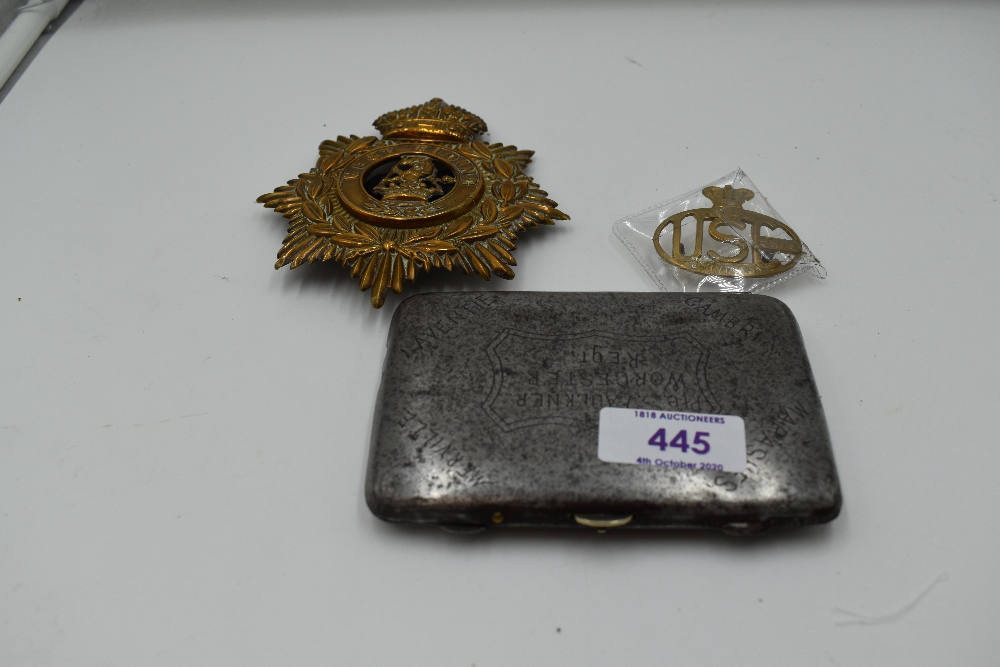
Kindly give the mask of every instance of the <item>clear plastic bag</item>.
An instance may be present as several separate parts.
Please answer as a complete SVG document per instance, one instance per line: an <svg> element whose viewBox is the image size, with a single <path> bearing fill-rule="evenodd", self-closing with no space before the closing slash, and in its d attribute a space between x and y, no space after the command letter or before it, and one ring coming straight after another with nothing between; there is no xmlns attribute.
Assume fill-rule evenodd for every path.
<svg viewBox="0 0 1000 667"><path fill-rule="evenodd" d="M826 278L826 271L805 244L775 210L742 170L739 169L703 187L619 220L613 225L613 231L662 291L703 292L760 292L786 280L808 272L817 278Z"/></svg>

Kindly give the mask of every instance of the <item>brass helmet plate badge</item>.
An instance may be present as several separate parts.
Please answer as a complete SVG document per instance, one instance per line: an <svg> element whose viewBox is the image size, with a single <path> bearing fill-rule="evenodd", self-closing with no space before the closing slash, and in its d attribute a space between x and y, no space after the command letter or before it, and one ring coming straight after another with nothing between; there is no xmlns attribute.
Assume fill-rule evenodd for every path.
<svg viewBox="0 0 1000 667"><path fill-rule="evenodd" d="M524 171L534 152L497 143L488 145L475 139L488 129L484 121L474 114L436 98L424 104L384 114L373 123L384 138L343 136L320 143L317 166L256 200L289 218L289 231L278 254L276 269L288 264L293 269L305 263L335 259L350 268L362 291L371 288L371 302L376 309L383 305L388 289L400 293L405 279L413 282L418 272L436 267L476 274L489 281L491 274L512 279L517 235L527 228L568 219Z"/></svg>

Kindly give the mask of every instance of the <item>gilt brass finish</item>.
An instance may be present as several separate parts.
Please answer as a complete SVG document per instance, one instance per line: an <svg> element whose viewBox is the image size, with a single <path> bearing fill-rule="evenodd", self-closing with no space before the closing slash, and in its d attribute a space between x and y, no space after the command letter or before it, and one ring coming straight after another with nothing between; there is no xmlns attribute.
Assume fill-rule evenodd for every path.
<svg viewBox="0 0 1000 667"><path fill-rule="evenodd" d="M659 256L672 265L702 275L755 278L772 276L788 270L795 265L803 251L800 239L789 226L777 219L743 208L743 204L755 196L752 190L727 185L723 188L707 186L702 193L713 202L713 207L682 211L664 220L653 233L653 244ZM682 223L687 218L693 218L696 226L693 254L686 255L681 240ZM714 250L702 251L705 228L714 241L730 245L736 249L736 255L723 255ZM667 226L672 226L671 253L666 252L659 241ZM724 233L719 227L742 231L750 225L750 244L738 235ZM789 239L761 235L761 228L784 232ZM776 258L780 255L788 257L784 262Z"/></svg>
<svg viewBox="0 0 1000 667"><path fill-rule="evenodd" d="M485 122L474 114L436 98L424 104L385 114L374 122L384 138L344 136L322 142L317 166L256 200L289 218L289 229L274 268L335 259L351 269L351 277L359 277L361 291L371 288L372 305L382 307L388 289L401 293L404 279L414 281L418 272L436 267L473 273L488 281L492 273L506 279L513 278L515 240L526 228L568 219L524 171L534 152L496 143L488 145L475 139L487 129Z"/></svg>
<svg viewBox="0 0 1000 667"><path fill-rule="evenodd" d="M352 161L342 172L337 184L337 193L345 208L353 215L375 225L403 229L422 228L441 221L451 220L467 212L478 200L482 192L484 180L473 162L459 152L437 145L407 143L370 152ZM363 184L380 164L392 163L393 158L398 158L390 172L379 180L369 193ZM457 176L438 174L434 159L444 162L457 171Z"/></svg>

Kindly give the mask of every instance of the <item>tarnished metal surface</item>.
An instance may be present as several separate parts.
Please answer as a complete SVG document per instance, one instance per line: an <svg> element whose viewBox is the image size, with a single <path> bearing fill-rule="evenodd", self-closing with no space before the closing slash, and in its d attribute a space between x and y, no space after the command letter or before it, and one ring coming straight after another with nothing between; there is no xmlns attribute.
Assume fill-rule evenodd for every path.
<svg viewBox="0 0 1000 667"><path fill-rule="evenodd" d="M378 517L390 521L493 528L513 526L582 527L577 517L600 517L618 529L684 527L720 528L733 533L753 533L773 525L821 523L836 518L842 500L822 408L797 325L787 306L770 297L744 294L468 292L418 295L402 302L394 316L375 418L366 487L367 504ZM599 410L608 406L740 415L746 423L748 465L745 473L725 473L600 462L597 456Z"/></svg>

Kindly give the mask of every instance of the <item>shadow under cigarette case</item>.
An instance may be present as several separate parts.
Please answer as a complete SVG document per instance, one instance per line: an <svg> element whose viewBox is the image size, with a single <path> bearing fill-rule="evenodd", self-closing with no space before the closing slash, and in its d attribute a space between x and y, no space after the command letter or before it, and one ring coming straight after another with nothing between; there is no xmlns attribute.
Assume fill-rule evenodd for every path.
<svg viewBox="0 0 1000 667"><path fill-rule="evenodd" d="M798 327L789 309L775 298L746 294L463 292L416 295L404 301L394 314L375 415L366 485L366 500L373 514L386 521L437 525L458 530L513 527L622 528L714 528L737 534L755 533L777 525L804 525L831 521L840 511L841 493L822 408ZM745 427L746 469L738 472L607 462L598 457L599 424L602 408L739 416Z"/></svg>

